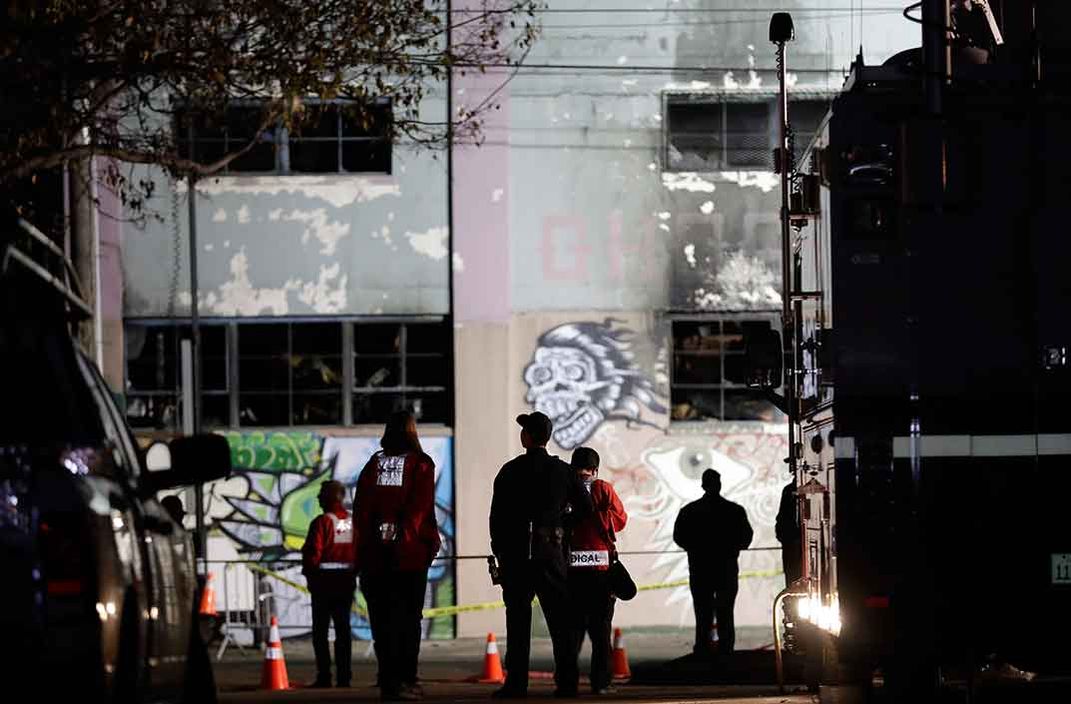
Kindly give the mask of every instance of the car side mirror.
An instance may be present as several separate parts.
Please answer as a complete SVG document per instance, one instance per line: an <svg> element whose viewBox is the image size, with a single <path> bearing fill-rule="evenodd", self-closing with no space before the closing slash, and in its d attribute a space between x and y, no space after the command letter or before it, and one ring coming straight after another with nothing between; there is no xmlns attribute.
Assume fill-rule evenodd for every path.
<svg viewBox="0 0 1071 704"><path fill-rule="evenodd" d="M769 328L755 331L746 337L745 346L746 374L745 382L750 388L771 389L780 387L783 382L783 365L784 357L780 333Z"/></svg>
<svg viewBox="0 0 1071 704"><path fill-rule="evenodd" d="M148 471L145 475L147 488L152 494L162 490L195 485L226 478L230 475L232 467L230 446L225 437L214 434L204 434L173 439L169 444L157 443L150 447L146 454L146 463Z"/></svg>

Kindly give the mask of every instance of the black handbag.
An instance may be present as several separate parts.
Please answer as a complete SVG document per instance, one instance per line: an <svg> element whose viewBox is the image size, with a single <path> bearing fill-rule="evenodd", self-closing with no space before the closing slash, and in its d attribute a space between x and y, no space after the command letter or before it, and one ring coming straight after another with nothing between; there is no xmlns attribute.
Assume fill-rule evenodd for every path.
<svg viewBox="0 0 1071 704"><path fill-rule="evenodd" d="M609 583L611 594L624 601L628 601L634 598L638 592L637 586L626 568L619 558L616 550L614 550L611 556L611 563L609 569Z"/></svg>
<svg viewBox="0 0 1071 704"><path fill-rule="evenodd" d="M608 572L608 579L610 591L612 595L624 601L628 601L634 598L638 592L637 586L624 564L620 560L616 547L610 550L610 564ZM606 542L610 545L614 545L615 541L600 523L599 524Z"/></svg>

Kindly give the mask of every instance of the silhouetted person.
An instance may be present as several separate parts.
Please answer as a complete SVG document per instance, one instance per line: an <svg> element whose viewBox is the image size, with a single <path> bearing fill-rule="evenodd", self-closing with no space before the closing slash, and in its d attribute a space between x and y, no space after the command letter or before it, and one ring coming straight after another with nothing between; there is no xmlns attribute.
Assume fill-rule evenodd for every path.
<svg viewBox="0 0 1071 704"><path fill-rule="evenodd" d="M184 518L186 514L184 507L180 498L174 495L169 495L162 498L160 503L170 516L181 529L184 523Z"/></svg>
<svg viewBox="0 0 1071 704"><path fill-rule="evenodd" d="M522 428L520 439L526 453L504 464L495 479L489 520L492 551L498 561L507 621L506 684L493 695L498 698L521 698L527 694L533 596L538 595L551 637L554 651L556 692L559 696L575 695L578 679L574 632L568 599L567 577L569 554L564 522L568 504L572 509L571 518L582 519L591 513L591 498L570 466L546 451L553 424L545 414L535 412L518 416L517 421Z"/></svg>
<svg viewBox="0 0 1071 704"><path fill-rule="evenodd" d="M421 447L413 415L401 410L390 416L381 441L382 450L373 455L362 471L358 480L355 507L361 587L366 599L379 669L378 682L383 700L413 700L421 698L422 692L417 682L422 616L429 569L440 548L441 543L435 511L435 465Z"/></svg>
<svg viewBox="0 0 1071 704"><path fill-rule="evenodd" d="M351 679L351 639L350 613L356 585L355 557L356 551L353 518L344 507L345 487L338 481L326 481L321 486L317 499L324 513L312 520L302 551L303 563L302 571L307 580L312 602L312 634L317 673L313 687L331 688L331 662L328 641L328 630L333 622L335 637L335 653L336 682L339 687L349 687Z"/></svg>
<svg viewBox="0 0 1071 704"><path fill-rule="evenodd" d="M703 497L682 507L674 527L674 540L688 555L691 591L696 623L694 652L701 654L711 651L711 632L715 613L717 617L720 652L733 652L735 644L734 606L738 590L739 569L738 560L739 552L749 546L753 537L753 532L743 507L722 497L720 473L708 468L702 476Z"/></svg>
<svg viewBox="0 0 1071 704"><path fill-rule="evenodd" d="M775 526L775 534L782 547L781 552L786 585L790 585L802 576L801 532L798 514L798 502L795 481L786 485L782 491Z"/></svg>
<svg viewBox="0 0 1071 704"><path fill-rule="evenodd" d="M591 639L591 660L590 681L593 694L613 694L612 675L610 667L612 621L615 603L609 578L610 565L616 555L616 533L625 528L627 516L622 503L612 485L598 478L600 459L596 451L587 447L579 447L574 450L570 464L591 496L593 507L593 514L574 522L570 543L569 591L574 610L575 650L578 658L585 634Z"/></svg>

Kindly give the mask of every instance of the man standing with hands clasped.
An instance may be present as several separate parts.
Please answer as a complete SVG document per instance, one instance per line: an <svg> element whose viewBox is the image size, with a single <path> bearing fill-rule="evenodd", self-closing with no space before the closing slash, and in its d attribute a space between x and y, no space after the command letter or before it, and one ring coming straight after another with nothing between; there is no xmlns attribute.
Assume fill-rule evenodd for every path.
<svg viewBox="0 0 1071 704"><path fill-rule="evenodd" d="M545 414L534 412L518 416L517 421L522 429L520 439L526 453L506 463L495 478L489 521L492 552L498 560L507 622L506 684L492 696L499 698L523 698L527 695L533 595L538 596L552 640L555 664L556 697L576 696L578 679L574 632L567 585L569 552L565 527L567 506L571 506L570 520L582 519L592 513L591 497L569 465L547 452L546 446L551 437L552 423Z"/></svg>
<svg viewBox="0 0 1071 704"><path fill-rule="evenodd" d="M702 476L703 497L683 507L676 520L673 537L676 544L687 552L689 566L690 582L696 625L694 653L705 654L712 650L711 634L715 613L717 617L720 653L731 653L735 645L734 607L738 589L739 572L738 561L739 552L749 546L753 538L753 531L743 507L721 496L721 475L713 469L706 469Z"/></svg>

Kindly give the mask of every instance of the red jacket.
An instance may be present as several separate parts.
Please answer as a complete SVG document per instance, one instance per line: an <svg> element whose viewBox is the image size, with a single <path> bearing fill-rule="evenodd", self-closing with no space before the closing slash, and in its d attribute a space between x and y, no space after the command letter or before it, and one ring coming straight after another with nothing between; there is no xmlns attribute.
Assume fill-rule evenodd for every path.
<svg viewBox="0 0 1071 704"><path fill-rule="evenodd" d="M355 587L356 567L356 543L352 516L342 507L333 512L321 514L312 521L302 550L303 562L302 572L306 577L311 591L321 591L333 593L352 593Z"/></svg>
<svg viewBox="0 0 1071 704"><path fill-rule="evenodd" d="M358 561L362 572L379 573L389 571L418 571L428 569L441 544L435 512L435 471L433 462L425 453L413 452L392 457L381 451L373 455L359 476L355 502Z"/></svg>
<svg viewBox="0 0 1071 704"><path fill-rule="evenodd" d="M575 569L585 569L608 570L610 563L610 553L615 550L615 534L626 526L627 515L621 502L612 485L602 480L595 480L590 488L594 512L583 519L574 526L571 541L571 553L570 568Z"/></svg>

